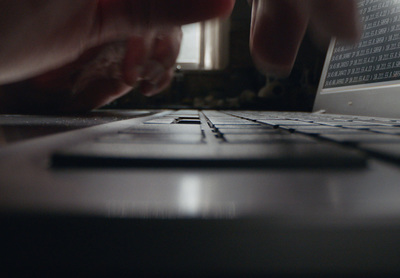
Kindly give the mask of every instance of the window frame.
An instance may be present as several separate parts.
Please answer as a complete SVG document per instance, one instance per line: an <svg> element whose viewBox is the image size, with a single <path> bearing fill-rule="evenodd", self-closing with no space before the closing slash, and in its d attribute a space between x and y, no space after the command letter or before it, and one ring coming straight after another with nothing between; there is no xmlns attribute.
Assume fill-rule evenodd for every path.
<svg viewBox="0 0 400 278"><path fill-rule="evenodd" d="M200 23L200 48L199 63L177 62L177 66L183 70L198 70L202 71L215 70L221 70L227 66L229 57L229 37L230 23L229 19L218 19Z"/></svg>

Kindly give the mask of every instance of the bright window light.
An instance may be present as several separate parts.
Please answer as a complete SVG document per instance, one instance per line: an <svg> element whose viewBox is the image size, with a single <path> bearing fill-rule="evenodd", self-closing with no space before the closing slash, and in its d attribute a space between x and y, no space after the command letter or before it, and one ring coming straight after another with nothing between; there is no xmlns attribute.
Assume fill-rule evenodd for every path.
<svg viewBox="0 0 400 278"><path fill-rule="evenodd" d="M183 26L182 31L183 29L183 36L180 54L178 58L178 64L182 63L195 64L200 64L201 54L201 23L197 23Z"/></svg>
<svg viewBox="0 0 400 278"><path fill-rule="evenodd" d="M176 63L183 69L189 69L212 70L224 68L227 64L229 57L229 20L214 20L210 21L183 26L183 36L180 54Z"/></svg>

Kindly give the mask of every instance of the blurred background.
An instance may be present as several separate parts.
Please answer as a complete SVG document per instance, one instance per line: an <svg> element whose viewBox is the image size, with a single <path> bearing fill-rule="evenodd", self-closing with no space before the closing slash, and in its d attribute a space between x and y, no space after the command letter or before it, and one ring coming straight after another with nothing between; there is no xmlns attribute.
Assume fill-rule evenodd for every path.
<svg viewBox="0 0 400 278"><path fill-rule="evenodd" d="M134 90L122 98L110 104L105 108L132 109L142 109L165 108L177 109L188 108L211 109L284 110L295 111L311 111L319 80L326 52L313 44L307 35L302 45L292 73L287 79L276 79L264 76L257 71L251 58L248 44L250 28L251 10L246 0L239 0L236 5L232 16L228 19L184 26L184 37L181 51L174 80L169 88L159 95L150 98L143 96Z"/></svg>

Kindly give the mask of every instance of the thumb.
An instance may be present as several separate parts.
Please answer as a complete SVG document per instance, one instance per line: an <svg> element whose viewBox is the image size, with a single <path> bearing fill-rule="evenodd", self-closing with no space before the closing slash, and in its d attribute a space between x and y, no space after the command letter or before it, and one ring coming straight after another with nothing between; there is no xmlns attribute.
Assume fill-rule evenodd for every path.
<svg viewBox="0 0 400 278"><path fill-rule="evenodd" d="M94 25L95 34L101 36L100 40L113 39L117 37L129 36L153 28L160 28L169 27L175 25L182 25L229 15L233 8L235 0L99 0L99 6Z"/></svg>

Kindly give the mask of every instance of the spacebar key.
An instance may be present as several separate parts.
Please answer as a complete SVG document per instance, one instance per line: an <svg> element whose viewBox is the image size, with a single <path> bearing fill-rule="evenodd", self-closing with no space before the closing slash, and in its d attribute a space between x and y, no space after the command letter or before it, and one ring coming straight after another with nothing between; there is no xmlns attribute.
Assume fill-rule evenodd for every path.
<svg viewBox="0 0 400 278"><path fill-rule="evenodd" d="M164 146L155 144L147 147L133 148L128 144L97 144L90 146L80 146L54 154L52 161L54 167L156 167L227 168L346 168L344 169L366 167L366 156L361 152L334 144L284 143L248 145L222 144L211 147L201 143L194 148L190 145L172 145Z"/></svg>

